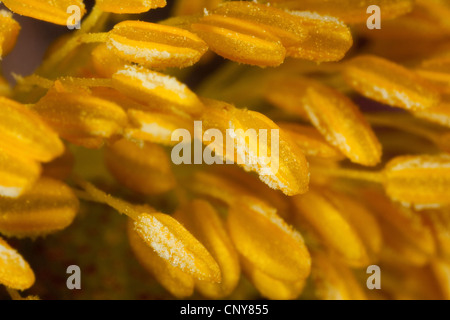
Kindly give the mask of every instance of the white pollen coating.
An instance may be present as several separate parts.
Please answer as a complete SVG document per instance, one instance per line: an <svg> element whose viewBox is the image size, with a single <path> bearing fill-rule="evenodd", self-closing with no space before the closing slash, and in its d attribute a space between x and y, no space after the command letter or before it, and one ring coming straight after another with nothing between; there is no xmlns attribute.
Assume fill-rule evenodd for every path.
<svg viewBox="0 0 450 320"><path fill-rule="evenodd" d="M450 118L448 115L444 114L429 112L425 111L421 111L419 112L415 112L415 114L419 117L431 120L432 121L434 121L442 125L446 126L450 126Z"/></svg>
<svg viewBox="0 0 450 320"><path fill-rule="evenodd" d="M344 148L349 154L351 151L351 147L348 145L347 140L345 136L339 133L335 132L334 135L336 141L339 147L344 147ZM355 153L354 157L357 158L357 156Z"/></svg>
<svg viewBox="0 0 450 320"><path fill-rule="evenodd" d="M179 57L179 55L170 53L166 51L162 51L155 49L143 49L132 46L126 45L118 42L111 38L110 37L108 45L108 49L111 49L111 45L124 54L130 56L137 58L144 58L148 62L153 62L161 60L165 60L170 59L174 57Z"/></svg>
<svg viewBox="0 0 450 320"><path fill-rule="evenodd" d="M325 134L325 136L326 140L336 147L342 150L342 146L348 153L351 153L351 147L348 145L346 137L340 133L334 131L331 135L328 130L322 126L322 122L321 121L316 115L312 108L308 105L303 106L309 117L311 122L320 132ZM357 156L354 155L356 160L358 160Z"/></svg>
<svg viewBox="0 0 450 320"><path fill-rule="evenodd" d="M262 215L268 219L286 234L292 237L297 241L304 243L304 240L300 233L299 233L292 228L281 219L277 214L277 212L275 208L267 207L263 207L256 203L251 203L250 207L253 211L258 213Z"/></svg>
<svg viewBox="0 0 450 320"><path fill-rule="evenodd" d="M148 133L157 138L162 139L168 139L170 140L172 135L172 131L159 125L159 124L155 122L153 123L143 123L140 130L143 132Z"/></svg>
<svg viewBox="0 0 450 320"><path fill-rule="evenodd" d="M124 75L132 78L140 80L143 87L150 90L154 90L161 87L167 90L171 91L175 94L181 99L187 99L188 97L186 93L188 91L187 87L176 79L172 77L160 74L146 70L145 69L131 66L126 66L125 69L119 70L116 74L120 75Z"/></svg>
<svg viewBox="0 0 450 320"><path fill-rule="evenodd" d="M417 157L407 161L398 164L390 168L391 171L398 171L408 169L450 169L450 155L442 155L438 157Z"/></svg>
<svg viewBox="0 0 450 320"><path fill-rule="evenodd" d="M344 27L346 27L346 25L340 20L336 18L331 16L321 15L315 12L303 11L288 11L290 10L286 11L292 15L304 18L315 20L320 20L324 22L332 22Z"/></svg>
<svg viewBox="0 0 450 320"><path fill-rule="evenodd" d="M2 260L2 265L9 265L9 266L13 265L17 267L18 266L23 269L27 268L26 267L26 263L20 254L18 254L15 250L7 248L0 244L0 260Z"/></svg>
<svg viewBox="0 0 450 320"><path fill-rule="evenodd" d="M10 187L0 186L0 196L8 197L12 198L16 198L20 196L20 195L23 190L23 188L15 187Z"/></svg>
<svg viewBox="0 0 450 320"><path fill-rule="evenodd" d="M443 205L441 204L414 204L413 206L416 211L419 211L433 209L439 209L443 207Z"/></svg>
<svg viewBox="0 0 450 320"><path fill-rule="evenodd" d="M12 18L12 13L10 11L4 10L0 10L0 16L8 18ZM1 4L1 0L0 2Z"/></svg>
<svg viewBox="0 0 450 320"><path fill-rule="evenodd" d="M183 270L188 270L192 273L199 270L198 269L195 264L195 259L193 255L187 251L183 243L172 234L169 229L165 226L156 218L150 215L140 215L135 223L136 231L144 238L145 242L151 246L159 256L167 261L175 267L179 267Z"/></svg>

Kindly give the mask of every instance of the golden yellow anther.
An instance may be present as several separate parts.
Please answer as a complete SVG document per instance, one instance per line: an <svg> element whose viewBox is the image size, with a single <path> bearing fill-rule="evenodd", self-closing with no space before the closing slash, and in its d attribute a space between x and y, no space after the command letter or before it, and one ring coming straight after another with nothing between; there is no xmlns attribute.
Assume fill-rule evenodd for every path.
<svg viewBox="0 0 450 320"><path fill-rule="evenodd" d="M287 195L293 195L304 193L308 190L309 176L308 165L304 155L291 138L272 121L261 113L237 108L227 103L204 99L204 103L208 106L202 116L204 130L217 129L221 131L225 140L232 141L231 145L224 142L216 141L208 146L227 161L231 160L241 166L248 171L253 171L257 173L262 181L273 189L280 190ZM208 137L207 130L204 137Z"/></svg>
<svg viewBox="0 0 450 320"><path fill-rule="evenodd" d="M304 109L300 113L305 112L309 119L325 138L330 143L336 147L353 162L368 166L374 166L380 162L382 152L381 145L374 133L358 108L349 98L337 91L312 80L304 78L297 78L280 79L280 83L287 83L291 89L295 84L296 90L289 93L293 100L296 97L298 109Z"/></svg>
<svg viewBox="0 0 450 320"><path fill-rule="evenodd" d="M200 171L198 171L190 178L185 182L186 186L190 191L199 196L217 201L230 206L239 197L243 195L251 196L247 188L243 188L240 184L216 174Z"/></svg>
<svg viewBox="0 0 450 320"><path fill-rule="evenodd" d="M223 298L231 294L236 287L240 277L240 269L238 256L233 244L218 213L208 202L201 200L195 200L178 210L175 216L206 248L217 262L221 270L222 280L220 283L214 283L203 281L196 281L196 287L202 295L212 299Z"/></svg>
<svg viewBox="0 0 450 320"><path fill-rule="evenodd" d="M229 233L238 252L260 271L277 280L292 282L299 282L304 280L309 276L311 262L309 254L301 235L288 225L277 215L276 210L258 199L249 197L242 197L232 205L229 211L227 221Z"/></svg>
<svg viewBox="0 0 450 320"><path fill-rule="evenodd" d="M230 60L242 63L264 67L269 66L273 67L278 66L284 62L286 51L279 39L258 25L245 20L217 15L207 15L199 21L191 26L192 31L198 34L208 45L212 51Z"/></svg>
<svg viewBox="0 0 450 320"><path fill-rule="evenodd" d="M425 263L427 258L431 257L435 253L436 249L435 241L430 228L425 222L423 218L420 214L406 207L393 203L382 193L375 190L368 190L363 192L363 198L370 207L372 212L376 214L381 225L387 248L393 252L397 252L399 256L405 258L405 262L409 261L414 264L419 265Z"/></svg>
<svg viewBox="0 0 450 320"><path fill-rule="evenodd" d="M387 164L384 170L384 186L389 197L397 201L415 206L419 208L424 207L432 207L450 205L450 199L449 195L450 185L450 155L446 154L436 155L401 156L394 159Z"/></svg>
<svg viewBox="0 0 450 320"><path fill-rule="evenodd" d="M281 129L291 136L293 141L297 144L304 154L308 157L314 157L335 160L341 160L345 157L341 152L334 147L330 145L320 133L318 130L313 127L309 126L301 125L293 123L278 123Z"/></svg>
<svg viewBox="0 0 450 320"><path fill-rule="evenodd" d="M335 18L323 16L309 12L291 12L278 9L268 6L251 2L237 1L226 2L213 11L214 13L250 21L258 24L263 28L280 38L282 44L286 47L288 56L321 62L328 61L338 61L342 59L353 44L352 36L348 27Z"/></svg>
<svg viewBox="0 0 450 320"><path fill-rule="evenodd" d="M359 201L351 196L335 190L330 190L324 189L323 194L327 199L336 209L340 211L342 215L348 222L356 232L364 245L369 257L371 263L372 262L376 261L382 248L383 242L381 228L378 222L370 210L370 206L367 206L363 201Z"/></svg>
<svg viewBox="0 0 450 320"><path fill-rule="evenodd" d="M173 110L174 107L188 114L199 114L204 107L196 95L188 87L172 77L140 67L129 66L113 75L113 84L114 88L133 98L138 100L152 108L158 110Z"/></svg>
<svg viewBox="0 0 450 320"><path fill-rule="evenodd" d="M18 290L25 290L29 288L34 284L35 280L35 276L32 270L29 265L17 251L12 248L0 237L0 283L10 288Z"/></svg>
<svg viewBox="0 0 450 320"><path fill-rule="evenodd" d="M308 36L307 32L304 27L295 16L292 15L288 12L264 5L258 4L253 2L239 1L231 1L229 2L225 2L216 9L211 12L214 14L245 20L259 25L262 30L266 30L279 38L282 43L285 47L291 47L296 46L303 42Z"/></svg>
<svg viewBox="0 0 450 320"><path fill-rule="evenodd" d="M442 102L437 105L427 109L414 112L414 115L417 117L443 126L450 127L450 97L444 97Z"/></svg>
<svg viewBox="0 0 450 320"><path fill-rule="evenodd" d="M69 7L76 6L80 9L81 17L86 13L86 11L83 0L12 0L3 0L4 5L9 9L15 13L55 24L66 26L70 17L73 14L67 12Z"/></svg>
<svg viewBox="0 0 450 320"><path fill-rule="evenodd" d="M139 235L148 245L154 249L159 256L167 261L172 265L193 276L199 280L214 282L221 282L221 275L220 268L217 263L211 255L199 241L176 220L169 215L161 214L140 214L135 221L135 229Z"/></svg>
<svg viewBox="0 0 450 320"><path fill-rule="evenodd" d="M119 0L96 0L96 4L102 11L120 14L134 14L146 12L152 9L161 8L166 6L166 0L125 0L127 1Z"/></svg>
<svg viewBox="0 0 450 320"><path fill-rule="evenodd" d="M62 154L64 150L64 145L54 131L35 113L23 105L7 98L0 97L0 130L1 139L0 140L0 147L18 156L25 157L40 161L47 162Z"/></svg>
<svg viewBox="0 0 450 320"><path fill-rule="evenodd" d="M92 64L96 72L99 76L107 78L111 78L116 72L124 68L128 63L127 61L122 59L115 54L110 50L108 48L106 44L100 44L91 52L92 58Z"/></svg>
<svg viewBox="0 0 450 320"><path fill-rule="evenodd" d="M320 189L312 189L307 194L295 197L293 201L296 209L296 219L299 225L305 224L311 228L312 232L318 236L325 246L335 253L348 264L356 267L360 267L366 265L370 262L368 251L365 244L360 235L364 230L357 230L358 224L353 222L350 217L354 217L357 213L353 212L347 213L341 206L337 206L322 193Z"/></svg>
<svg viewBox="0 0 450 320"><path fill-rule="evenodd" d="M342 60L353 44L353 40L351 32L347 26L339 20L332 17L319 15L320 14L309 12L290 12L298 19L300 23L308 33L308 36L304 42L299 45L287 47L287 55L296 58L304 59L319 62L330 62Z"/></svg>
<svg viewBox="0 0 450 320"><path fill-rule="evenodd" d="M317 252L313 254L313 262L311 274L311 278L314 285L314 292L318 299L325 300L363 300L367 299L363 289L357 280L351 269L341 263L322 253Z"/></svg>
<svg viewBox="0 0 450 320"><path fill-rule="evenodd" d="M126 187L134 191L147 195L160 194L169 191L175 187L175 178L171 170L169 157L163 148L158 145L150 143L143 143L140 145L123 139L115 143L107 148L105 154L105 162L108 169L118 181Z"/></svg>
<svg viewBox="0 0 450 320"><path fill-rule="evenodd" d="M440 100L440 96L436 89L425 80L412 71L390 61L375 56L365 55L353 59L346 64L344 70L344 75L347 83L355 90L363 96L388 105L409 110L424 110L436 106Z"/></svg>
<svg viewBox="0 0 450 320"><path fill-rule="evenodd" d="M450 215L448 209L442 209L440 210L429 210L425 211L423 217L431 228L434 237L436 241L437 252L439 257L446 260L450 261Z"/></svg>
<svg viewBox="0 0 450 320"><path fill-rule="evenodd" d="M79 206L78 200L69 187L60 181L47 178L41 178L30 190L17 199L0 198L0 233L10 237L35 237L42 236L59 231L64 229L72 223L77 213Z"/></svg>
<svg viewBox="0 0 450 320"><path fill-rule="evenodd" d="M374 166L380 162L382 154L382 147L371 128L356 105L347 97L337 91L317 83L313 83L307 86L304 107L308 115L310 120L328 141L336 147L353 162L368 166Z"/></svg>
<svg viewBox="0 0 450 320"><path fill-rule="evenodd" d="M197 62L208 49L207 45L196 35L186 30L170 26L138 21L125 21L116 25L109 34L107 43L108 47L120 57L128 61L141 64L148 67L161 69L168 67L177 67L182 68L191 66Z"/></svg>
<svg viewBox="0 0 450 320"><path fill-rule="evenodd" d="M131 126L125 130L125 135L130 138L171 146L179 143L176 141L172 141L172 135L175 130L181 129L185 129L189 131L193 134L193 127L194 121L189 119L184 118L174 114L168 114L160 112L155 112L135 110L128 110L128 115Z"/></svg>
<svg viewBox="0 0 450 320"><path fill-rule="evenodd" d="M12 18L12 14L4 10L0 10L0 58L7 55L14 47L16 43L19 32L21 28L18 22L17 22Z"/></svg>
<svg viewBox="0 0 450 320"><path fill-rule="evenodd" d="M7 197L16 198L18 197L32 186L39 177L41 170L40 164L25 157L19 157L11 155L5 150L0 148L0 196Z"/></svg>
<svg viewBox="0 0 450 320"><path fill-rule="evenodd" d="M258 268L246 260L245 258L241 257L241 261L243 269L246 275L252 283L263 296L269 299L274 300L292 300L297 298L302 292L305 286L305 281L292 282L279 280L272 277L259 270Z"/></svg>
<svg viewBox="0 0 450 320"><path fill-rule="evenodd" d="M442 292L443 297L446 301L450 299L450 264L449 262L445 260L436 259L431 262L431 267Z"/></svg>
<svg viewBox="0 0 450 320"><path fill-rule="evenodd" d="M367 9L372 5L378 5L382 12L383 21L384 19L392 19L410 12L414 6L414 0L364 0L360 1L350 0L304 0L300 1L294 0L263 0L262 2L267 2L274 6L282 8L286 8L294 10L306 10L329 16L336 17L347 23L365 23L369 16L367 13Z"/></svg>
<svg viewBox="0 0 450 320"><path fill-rule="evenodd" d="M194 290L194 280L192 276L184 272L178 267L173 266L170 262L160 257L157 252L146 244L134 229L133 221L129 218L128 229L128 237L130 245L137 259L146 270L151 273L160 284L173 295L178 298L185 298L191 296Z"/></svg>
<svg viewBox="0 0 450 320"><path fill-rule="evenodd" d="M126 113L117 105L109 101L98 98L81 91L78 92L62 91L51 89L33 108L52 128L58 132L61 137L75 144L80 144L89 147L92 140L100 141L105 138L109 138L120 133L127 121Z"/></svg>

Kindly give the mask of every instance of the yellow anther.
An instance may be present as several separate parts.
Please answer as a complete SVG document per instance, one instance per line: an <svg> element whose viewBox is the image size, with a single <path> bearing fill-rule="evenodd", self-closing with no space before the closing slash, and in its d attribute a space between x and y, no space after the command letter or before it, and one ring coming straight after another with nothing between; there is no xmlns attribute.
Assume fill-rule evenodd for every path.
<svg viewBox="0 0 450 320"><path fill-rule="evenodd" d="M17 251L10 247L4 240L0 238L0 283L10 288L17 290L25 290L29 288L34 284L35 280L35 276L32 270L29 265Z"/></svg>
<svg viewBox="0 0 450 320"><path fill-rule="evenodd" d="M346 266L322 253L313 253L313 262L311 274L312 281L314 285L314 292L317 297L322 300L363 300L367 299L363 289L350 269Z"/></svg>
<svg viewBox="0 0 450 320"><path fill-rule="evenodd" d="M212 299L224 298L232 293L236 287L240 278L240 269L238 256L233 244L218 213L208 202L201 200L195 200L178 210L175 216L206 248L217 262L221 270L222 280L220 283L214 283L203 281L196 281L196 286L202 295Z"/></svg>
<svg viewBox="0 0 450 320"><path fill-rule="evenodd" d="M293 140L300 148L304 154L308 157L313 157L336 160L342 160L344 157L342 153L334 147L330 145L320 133L318 130L310 126L301 125L293 123L278 123L281 129L291 136Z"/></svg>
<svg viewBox="0 0 450 320"><path fill-rule="evenodd" d="M0 135L3 137L0 140L0 147L15 155L33 159L39 161L47 162L61 155L64 150L64 145L56 134L37 114L21 104L6 98L0 96L0 118L2 119L0 123Z"/></svg>
<svg viewBox="0 0 450 320"><path fill-rule="evenodd" d="M337 91L312 80L300 78L288 78L281 82L295 83L297 87L297 91L292 91L289 95L297 97L298 104L298 108L303 108L310 120L326 139L330 143L336 147L347 157L353 162L368 166L374 166L380 162L382 153L381 145L374 133L358 108L349 98Z"/></svg>
<svg viewBox="0 0 450 320"><path fill-rule="evenodd" d="M130 14L141 13L146 12L152 9L161 8L166 6L166 0L125 0L127 1L119 0L96 0L96 4L98 8L106 12L110 12L120 14Z"/></svg>
<svg viewBox="0 0 450 320"><path fill-rule="evenodd" d="M258 25L245 20L217 15L208 15L191 26L192 30L196 33L207 43L211 50L224 57L230 60L242 63L264 67L269 66L278 66L284 62L286 51L279 39Z"/></svg>
<svg viewBox="0 0 450 320"><path fill-rule="evenodd" d="M196 95L188 87L172 77L140 67L129 66L113 75L113 84L114 88L137 100L148 105L154 109L165 110L171 110L175 107L188 114L199 114L204 107Z"/></svg>
<svg viewBox="0 0 450 320"><path fill-rule="evenodd" d="M308 164L302 152L285 132L280 130L278 126L263 114L257 112L239 109L231 105L221 102L210 100L203 100L207 107L202 118L205 131L211 128L220 130L227 141L234 141L232 148L224 142L216 142L214 146L217 153L225 159L235 161L247 170L256 172L262 181L272 188L283 191L286 195L294 195L307 192L309 180ZM279 147L277 153L275 149L277 143ZM265 132L267 136L258 137ZM235 135L229 132L233 128ZM279 140L275 137L277 133Z"/></svg>
<svg viewBox="0 0 450 320"><path fill-rule="evenodd" d="M0 10L0 58L7 55L14 47L16 43L19 32L21 28L18 22L13 19L11 14L4 10Z"/></svg>
<svg viewBox="0 0 450 320"><path fill-rule="evenodd" d="M17 199L0 198L0 232L6 236L23 237L34 237L42 236L59 231L64 229L72 223L77 213L79 206L78 200L69 187L59 181L48 178L41 178L30 190Z"/></svg>
<svg viewBox="0 0 450 320"><path fill-rule="evenodd" d="M444 206L450 204L449 189L450 191L450 155L446 154L434 155L402 156L395 158L387 164L384 170L384 186L389 197L400 202L413 205L419 208L424 207L429 207Z"/></svg>
<svg viewBox="0 0 450 320"><path fill-rule="evenodd" d="M0 196L6 197L17 198L26 191L29 190L38 178L41 172L41 166L36 162L25 157L19 157L10 155L7 151L0 148Z"/></svg>
<svg viewBox="0 0 450 320"><path fill-rule="evenodd" d="M380 7L382 14L383 20L393 19L399 16L409 13L414 8L414 0L364 0L360 1L348 0L304 0L300 1L294 0L262 0L263 3L267 2L274 6L282 8L286 8L294 10L307 10L325 15L336 17L347 23L365 23L369 16L367 13L367 9L372 5L376 5Z"/></svg>
<svg viewBox="0 0 450 320"><path fill-rule="evenodd" d="M229 211L227 220L229 233L239 253L262 272L275 279L283 281L296 282L305 280L309 276L311 262L309 253L304 243L302 236L288 225L276 214L276 210L258 199L249 197L242 197L232 205Z"/></svg>
<svg viewBox="0 0 450 320"><path fill-rule="evenodd" d="M225 2L216 9L211 12L220 15L245 20L260 25L260 28L268 31L279 38L282 43L285 47L291 47L296 46L303 42L308 36L307 32L303 26L296 17L285 11L268 6L259 4L253 2L237 1L230 2Z"/></svg>
<svg viewBox="0 0 450 320"><path fill-rule="evenodd" d="M4 5L9 9L15 13L55 24L66 26L71 15L71 13L67 13L69 6L77 6L80 10L81 18L86 12L83 0L11 0L3 0Z"/></svg>
<svg viewBox="0 0 450 320"><path fill-rule="evenodd" d="M435 244L430 227L425 222L421 215L408 208L393 203L385 196L382 193L375 190L368 190L363 192L363 196L373 212L377 215L379 221L382 227L383 235L388 246L392 246L392 249L406 254L409 252L414 261L417 255L418 261L431 256L435 253ZM387 235L387 233L392 233L392 235Z"/></svg>
<svg viewBox="0 0 450 320"><path fill-rule="evenodd" d="M448 300L450 299L450 286L449 288L450 280L450 265L449 261L436 259L431 262L431 267L435 275L437 282L439 285L442 292L443 299Z"/></svg>
<svg viewBox="0 0 450 320"><path fill-rule="evenodd" d="M226 2L213 11L214 13L250 21L261 25L261 27L279 37L282 43L286 47L288 56L321 62L328 61L337 61L342 59L353 43L352 37L349 28L335 18L323 16L309 12L291 12L278 9L268 6L251 2L235 1L233 2Z"/></svg>
<svg viewBox="0 0 450 320"><path fill-rule="evenodd" d="M164 149L156 144L144 143L140 146L132 142L125 140L120 140L107 148L105 154L105 162L108 169L118 181L126 187L134 191L147 195L160 194L169 191L175 187L175 178L171 170L170 160Z"/></svg>
<svg viewBox="0 0 450 320"><path fill-rule="evenodd" d="M108 47L120 57L128 61L138 63L149 67L161 69L168 67L188 67L199 61L202 55L206 52L208 48L204 41L194 34L183 29L165 25L136 21L125 21L116 25L109 34L109 38L107 42Z"/></svg>
<svg viewBox="0 0 450 320"><path fill-rule="evenodd" d="M101 99L83 92L61 92L51 89L33 108L52 128L58 132L61 137L76 144L80 144L88 147L92 145L90 142L94 139L98 141L102 139L109 138L120 133L127 122L127 118L125 112L116 104L106 100Z"/></svg>
<svg viewBox="0 0 450 320"><path fill-rule="evenodd" d="M175 267L176 267L200 280L215 282L221 282L221 275L220 268L214 259L201 243L175 219L168 215L162 214L140 214L134 223L136 231L146 244L153 248L159 256L167 261Z"/></svg>
<svg viewBox="0 0 450 320"><path fill-rule="evenodd" d="M305 281L292 282L279 280L272 277L259 270L256 266L247 261L245 258L241 257L241 261L243 269L246 275L252 283L258 290L262 296L272 300L292 300L297 298L302 292L305 286Z"/></svg>
<svg viewBox="0 0 450 320"><path fill-rule="evenodd" d="M425 80L413 72L399 65L384 59L375 56L365 55L353 59L345 65L344 73L346 81L356 91L366 97L391 106L411 110L424 110L436 106L440 100L440 96L436 89Z"/></svg>
<svg viewBox="0 0 450 320"><path fill-rule="evenodd" d="M116 72L124 68L128 63L116 55L110 50L108 48L106 44L100 44L91 52L92 58L92 63L94 68L96 72L99 76L107 78L111 78Z"/></svg>
<svg viewBox="0 0 450 320"><path fill-rule="evenodd" d="M365 266L370 262L368 249L365 244L360 235L364 230L358 230L358 222L351 219L358 213L353 212L346 214L346 210L342 211L343 207L342 203L337 202L338 206L330 199L317 189L312 189L306 194L294 198L294 204L297 210L296 215L296 219L299 225L305 224L311 228L312 232L318 236L325 246L333 252L337 253L340 258L350 265L357 267Z"/></svg>
<svg viewBox="0 0 450 320"><path fill-rule="evenodd" d="M172 135L174 131L181 129L185 129L189 131L193 134L193 120L186 119L174 114L168 114L160 112L155 112L135 110L132 109L128 111L128 115L131 126L125 130L125 134L127 137L170 146L177 144L177 141L172 141Z"/></svg>
<svg viewBox="0 0 450 320"><path fill-rule="evenodd" d="M415 111L414 114L417 117L443 126L450 127L450 97L445 97L442 102L437 105L432 107L425 110Z"/></svg>
<svg viewBox="0 0 450 320"><path fill-rule="evenodd" d="M182 271L179 267L175 267L168 261L160 257L155 250L146 244L134 229L133 221L129 218L128 229L128 238L132 249L136 257L143 267L150 272L161 285L173 295L178 298L185 298L191 296L194 290L194 280L192 276Z"/></svg>
<svg viewBox="0 0 450 320"><path fill-rule="evenodd" d="M442 209L440 210L428 210L424 212L423 217L431 228L434 237L436 241L437 251L439 257L446 260L450 260L450 217L448 209Z"/></svg>
<svg viewBox="0 0 450 320"><path fill-rule="evenodd" d="M339 20L328 16L323 16L316 13L308 12L291 12L299 21L299 22L308 33L308 36L304 42L299 45L287 47L287 55L296 58L304 59L319 62L330 62L342 60L353 45L353 40L351 32L349 28Z"/></svg>

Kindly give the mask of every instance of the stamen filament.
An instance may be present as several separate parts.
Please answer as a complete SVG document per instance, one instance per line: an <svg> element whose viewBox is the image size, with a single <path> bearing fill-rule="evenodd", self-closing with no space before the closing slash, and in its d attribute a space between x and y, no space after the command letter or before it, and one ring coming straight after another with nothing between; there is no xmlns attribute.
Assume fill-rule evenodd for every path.
<svg viewBox="0 0 450 320"><path fill-rule="evenodd" d="M415 135L422 137L434 143L439 143L439 136L434 132L424 127L420 127L406 123L398 117L392 117L392 115L389 115L389 118L385 117L382 115L365 115L366 119L372 124L375 125L384 126L403 131Z"/></svg>
<svg viewBox="0 0 450 320"><path fill-rule="evenodd" d="M383 176L381 172L374 172L358 170L351 169L333 168L319 168L321 169L312 170L312 174L314 174L314 171L318 173L339 178L343 178L347 179L358 180L373 183L381 184L383 181Z"/></svg>
<svg viewBox="0 0 450 320"><path fill-rule="evenodd" d="M92 10L89 14L84 20L81 25L81 27L77 32L76 30L75 36L76 36L90 32L95 28L102 17L110 14L104 12L95 5Z"/></svg>
<svg viewBox="0 0 450 320"><path fill-rule="evenodd" d="M23 299L19 293L17 292L19 291L6 287L6 289L12 300L23 300Z"/></svg>
<svg viewBox="0 0 450 320"><path fill-rule="evenodd" d="M111 207L115 209L120 213L126 215L132 219L136 220L140 214L140 213L135 210L132 205L127 202L120 199L115 198L109 195L97 188L92 184L79 177L75 176L74 175L73 179L75 183L84 189L91 198L86 197L86 195L82 195L84 199L101 203L106 204ZM77 195L81 195L78 191Z"/></svg>
<svg viewBox="0 0 450 320"><path fill-rule="evenodd" d="M92 87L111 87L112 83L111 79L93 78L84 78L66 77L58 78L58 80L64 84L79 86ZM36 75L32 75L24 78L17 77L18 84L23 87L26 86L35 85L45 89L50 89L53 85L55 81Z"/></svg>

